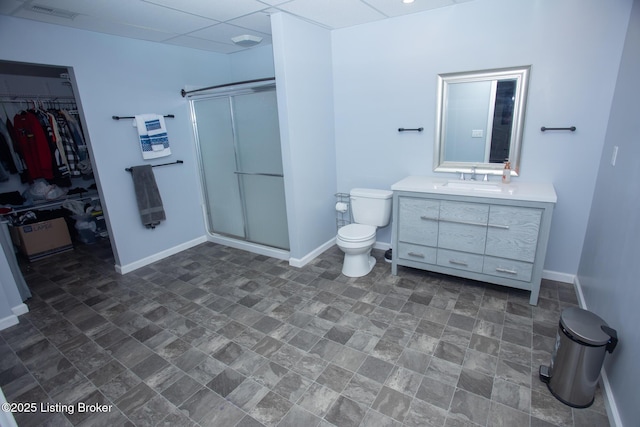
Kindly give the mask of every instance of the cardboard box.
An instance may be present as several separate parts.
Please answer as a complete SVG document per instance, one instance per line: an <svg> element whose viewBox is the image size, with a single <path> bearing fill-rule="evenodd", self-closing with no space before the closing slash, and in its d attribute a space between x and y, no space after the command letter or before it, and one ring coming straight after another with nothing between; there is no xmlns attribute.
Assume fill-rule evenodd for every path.
<svg viewBox="0 0 640 427"><path fill-rule="evenodd" d="M30 261L42 258L57 253L73 249L66 222L63 218L57 218L52 220L44 221L32 224L11 227L11 233L14 244L19 248L20 252L27 256Z"/></svg>

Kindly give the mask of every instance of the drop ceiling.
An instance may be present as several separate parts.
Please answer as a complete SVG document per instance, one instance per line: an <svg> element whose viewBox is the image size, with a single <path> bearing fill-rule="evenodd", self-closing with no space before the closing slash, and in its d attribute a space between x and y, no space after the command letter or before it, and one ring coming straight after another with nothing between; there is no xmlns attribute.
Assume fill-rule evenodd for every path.
<svg viewBox="0 0 640 427"><path fill-rule="evenodd" d="M410 4L405 4L400 0L0 0L0 14L114 35L222 53L234 53L248 48L232 43L231 38L246 35L263 38L259 46L271 44L270 14L281 12L286 13L327 29L338 29L437 8L450 6L472 0L416 0Z"/></svg>

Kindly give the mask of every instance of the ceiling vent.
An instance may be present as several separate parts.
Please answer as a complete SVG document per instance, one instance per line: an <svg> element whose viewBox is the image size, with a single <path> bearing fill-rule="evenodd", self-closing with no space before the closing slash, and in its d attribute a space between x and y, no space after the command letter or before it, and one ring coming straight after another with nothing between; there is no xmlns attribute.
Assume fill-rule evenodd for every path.
<svg viewBox="0 0 640 427"><path fill-rule="evenodd" d="M74 19L79 14L72 12L66 10L53 8L45 6L34 4L35 5L30 5L27 9L33 12L55 16L70 19Z"/></svg>
<svg viewBox="0 0 640 427"><path fill-rule="evenodd" d="M247 35L243 35L237 36L232 38L233 43L242 47L250 47L254 46L258 44L263 40L262 37L259 37L251 35L245 34Z"/></svg>

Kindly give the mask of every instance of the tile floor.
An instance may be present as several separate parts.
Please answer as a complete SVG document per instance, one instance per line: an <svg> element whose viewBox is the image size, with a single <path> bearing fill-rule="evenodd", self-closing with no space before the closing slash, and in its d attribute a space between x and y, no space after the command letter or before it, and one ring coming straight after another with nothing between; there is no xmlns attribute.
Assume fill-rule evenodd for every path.
<svg viewBox="0 0 640 427"><path fill-rule="evenodd" d="M531 426L609 426L600 390L591 409L575 410L556 401L537 377L539 364L548 364L561 308L578 303L572 285L544 281L538 307L529 306L526 292L403 268L393 277L379 250L374 253L379 261L371 275L353 280L340 274L342 255L335 246L304 268L293 268L283 261L207 243L123 276L115 274L109 244L99 243L22 266L34 296L28 302L30 312L20 317L20 324L0 332L0 384L9 402L98 403L112 408L106 412L56 411L15 414L19 426L296 426Z"/></svg>

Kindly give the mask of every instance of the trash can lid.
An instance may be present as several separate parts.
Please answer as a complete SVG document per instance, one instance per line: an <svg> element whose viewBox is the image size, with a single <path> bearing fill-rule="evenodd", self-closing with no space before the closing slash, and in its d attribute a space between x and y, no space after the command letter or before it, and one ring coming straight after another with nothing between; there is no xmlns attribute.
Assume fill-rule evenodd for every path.
<svg viewBox="0 0 640 427"><path fill-rule="evenodd" d="M561 325L571 334L583 343L596 346L606 345L612 337L603 331L601 326L607 326L606 322L594 313L577 307L570 307L563 310L560 321Z"/></svg>

